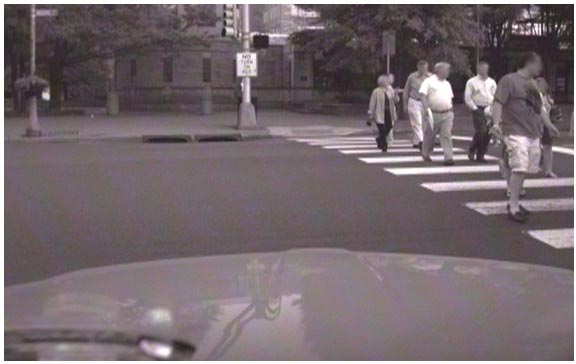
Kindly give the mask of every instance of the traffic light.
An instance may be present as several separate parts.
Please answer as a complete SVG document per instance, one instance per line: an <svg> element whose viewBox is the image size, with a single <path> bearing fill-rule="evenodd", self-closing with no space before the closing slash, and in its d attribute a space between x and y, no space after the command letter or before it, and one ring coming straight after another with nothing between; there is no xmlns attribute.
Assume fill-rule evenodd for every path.
<svg viewBox="0 0 576 364"><path fill-rule="evenodd" d="M222 37L226 37L237 38L237 13L235 5L231 4L224 4L223 7L223 25L221 33Z"/></svg>
<svg viewBox="0 0 576 364"><path fill-rule="evenodd" d="M254 49L264 49L269 47L269 37L268 35L260 34L254 34L252 38L252 45Z"/></svg>

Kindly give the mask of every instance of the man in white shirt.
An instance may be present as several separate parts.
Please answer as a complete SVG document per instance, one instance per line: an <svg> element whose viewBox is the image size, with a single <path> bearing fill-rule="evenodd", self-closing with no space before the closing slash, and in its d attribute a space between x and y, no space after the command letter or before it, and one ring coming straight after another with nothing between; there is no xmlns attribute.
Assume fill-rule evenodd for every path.
<svg viewBox="0 0 576 364"><path fill-rule="evenodd" d="M421 112L422 106L420 102L420 96L419 92L422 82L427 78L431 76L431 74L428 70L428 63L424 60L420 60L417 64L417 71L410 74L407 79L404 89L403 96L403 102L404 112L408 114L412 131L412 141L413 147L421 149L423 137L422 124L422 116Z"/></svg>
<svg viewBox="0 0 576 364"><path fill-rule="evenodd" d="M454 116L452 103L453 95L452 87L447 79L450 72L450 64L445 62L439 62L434 67L435 74L423 81L419 91L422 105L423 133L422 156L425 161L431 161L430 155L432 154L436 135L440 134L440 140L444 155L444 165L450 166L454 165L453 156L453 148L451 136Z"/></svg>
<svg viewBox="0 0 576 364"><path fill-rule="evenodd" d="M497 86L496 81L488 76L489 67L488 63L484 61L480 61L477 65L477 75L469 79L466 84L464 96L465 103L472 112L475 133L468 152L468 157L472 162L475 158L477 162L487 163L484 157L487 151L490 139L485 113L485 109L491 105L493 101Z"/></svg>

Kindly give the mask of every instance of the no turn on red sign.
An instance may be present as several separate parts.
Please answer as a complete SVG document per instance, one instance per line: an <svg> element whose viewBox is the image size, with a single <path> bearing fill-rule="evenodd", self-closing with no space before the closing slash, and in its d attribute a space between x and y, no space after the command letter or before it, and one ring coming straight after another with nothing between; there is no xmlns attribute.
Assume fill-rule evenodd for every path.
<svg viewBox="0 0 576 364"><path fill-rule="evenodd" d="M255 53L245 52L247 53L237 53L236 55L237 77L257 77L257 73L258 69L257 64L257 54Z"/></svg>

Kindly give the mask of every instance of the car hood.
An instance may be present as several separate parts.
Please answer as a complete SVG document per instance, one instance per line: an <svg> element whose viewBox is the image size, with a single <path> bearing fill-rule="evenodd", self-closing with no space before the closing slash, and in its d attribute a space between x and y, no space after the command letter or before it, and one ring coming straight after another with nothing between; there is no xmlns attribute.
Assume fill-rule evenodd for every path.
<svg viewBox="0 0 576 364"><path fill-rule="evenodd" d="M376 253L361 253L332 249L303 249L272 253L200 257L129 264L76 271L43 281L5 287L5 329L54 328L101 329L165 335L187 341L197 346L196 359L251 360L414 359L571 359L573 355L573 271L515 263L471 259Z"/></svg>

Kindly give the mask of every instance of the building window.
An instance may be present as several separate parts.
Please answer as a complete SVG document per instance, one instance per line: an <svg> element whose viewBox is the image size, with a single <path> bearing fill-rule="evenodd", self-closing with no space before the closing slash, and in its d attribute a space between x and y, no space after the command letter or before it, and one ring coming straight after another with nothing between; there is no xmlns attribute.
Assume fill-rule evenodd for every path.
<svg viewBox="0 0 576 364"><path fill-rule="evenodd" d="M166 82L171 83L173 79L173 58L171 57L164 57L163 60L163 76L164 82Z"/></svg>
<svg viewBox="0 0 576 364"><path fill-rule="evenodd" d="M133 82L136 76L137 70L136 59L131 59L130 62L130 81Z"/></svg>

